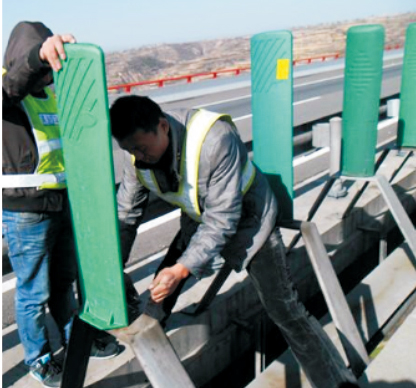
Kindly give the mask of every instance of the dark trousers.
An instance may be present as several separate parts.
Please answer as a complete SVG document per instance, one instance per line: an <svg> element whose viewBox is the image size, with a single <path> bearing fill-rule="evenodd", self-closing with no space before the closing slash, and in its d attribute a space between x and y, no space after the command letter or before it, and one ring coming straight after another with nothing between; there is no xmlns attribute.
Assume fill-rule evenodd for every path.
<svg viewBox="0 0 416 388"><path fill-rule="evenodd" d="M273 322L277 325L312 385L317 388L337 388L341 384L347 382L357 383L353 373L345 365L344 361L318 321L308 313L304 306L299 300L297 292L292 281L287 263L284 247L279 229L275 229L260 251L254 256L247 269L248 273L266 311Z"/></svg>
<svg viewBox="0 0 416 388"><path fill-rule="evenodd" d="M280 230L275 228L262 248L253 258L247 268L248 273L259 296L261 302L272 321L277 325L312 385L317 388L337 388L343 383L347 382L356 383L356 379L352 373L346 366L341 356L315 317L311 316L300 301L291 277L286 258L284 245L281 237ZM158 272L163 268L174 265L182 252L173 242L165 258L159 267ZM180 284L173 294L164 300L163 307L167 319L175 303L186 280L185 278ZM178 234L175 239L179 238Z"/></svg>

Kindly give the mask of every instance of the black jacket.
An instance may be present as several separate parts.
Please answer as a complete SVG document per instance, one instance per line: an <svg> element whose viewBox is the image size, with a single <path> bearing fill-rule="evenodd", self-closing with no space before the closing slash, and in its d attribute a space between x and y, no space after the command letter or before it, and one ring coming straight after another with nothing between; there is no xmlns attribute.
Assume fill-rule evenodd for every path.
<svg viewBox="0 0 416 388"><path fill-rule="evenodd" d="M20 103L30 92L35 84L45 75L51 71L49 65L42 62L39 57L39 51L42 44L53 33L41 23L21 22L12 31L4 57L4 66L8 72L3 76L3 111L2 134L2 168L3 174L29 174L34 172L38 163L38 154L31 127L27 116L23 110ZM20 188L16 189L2 189L3 210L26 212L60 211L66 196L66 190L38 190L34 188Z"/></svg>
<svg viewBox="0 0 416 388"><path fill-rule="evenodd" d="M29 120L22 108L20 103L29 93L39 80L51 70L48 64L43 63L39 57L39 51L42 44L53 33L41 23L21 22L12 31L5 54L4 63L7 72L3 77L3 163L2 168L3 174L26 174L34 172L38 163L38 156L37 149ZM113 141L113 154L117 192L117 201L122 255L124 264L127 260L134 240L137 227L143 216L143 209L146 205L148 200L148 194L144 187L140 185L136 178L134 168L131 162L131 157ZM61 211L67 199L67 190L38 190L34 188L20 188L18 189L3 189L2 195L3 201L3 209L11 211L29 212Z"/></svg>

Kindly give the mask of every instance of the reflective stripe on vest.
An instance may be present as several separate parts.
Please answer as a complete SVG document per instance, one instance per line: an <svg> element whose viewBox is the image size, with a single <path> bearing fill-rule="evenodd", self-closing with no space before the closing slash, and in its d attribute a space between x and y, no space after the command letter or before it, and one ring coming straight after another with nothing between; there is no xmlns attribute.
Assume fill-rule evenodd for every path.
<svg viewBox="0 0 416 388"><path fill-rule="evenodd" d="M59 129L56 102L52 91L48 88L43 89L47 95L47 98L41 99L29 95L22 101L22 105L29 119L37 148L38 154L38 164L33 174L24 174L2 175L2 186L10 188L36 187L39 189L61 189L66 187L63 155ZM6 73L3 68L3 75Z"/></svg>
<svg viewBox="0 0 416 388"><path fill-rule="evenodd" d="M59 173L57 174L26 174L6 175L2 175L1 179L3 188L17 188L40 187L53 183L62 185L62 187L66 187L65 184L66 178L65 173Z"/></svg>
<svg viewBox="0 0 416 388"><path fill-rule="evenodd" d="M164 200L179 207L196 221L201 222L201 213L198 202L198 181L199 161L203 143L208 132L217 120L227 121L234 126L230 115L219 114L204 110L200 110L192 116L187 126L187 135L185 141L184 148L185 152L182 152L180 170L181 179L177 193L171 192L163 193L161 192L153 171L137 169L137 176L141 183ZM255 168L249 159L243 169L242 176L242 193L245 194L251 186L255 176Z"/></svg>

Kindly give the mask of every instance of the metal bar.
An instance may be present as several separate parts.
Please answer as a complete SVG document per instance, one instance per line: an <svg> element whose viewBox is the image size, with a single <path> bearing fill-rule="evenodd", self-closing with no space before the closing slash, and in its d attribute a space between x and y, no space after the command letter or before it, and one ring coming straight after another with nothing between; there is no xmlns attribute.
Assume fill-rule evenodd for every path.
<svg viewBox="0 0 416 388"><path fill-rule="evenodd" d="M331 176L326 182L324 186L319 195L312 206L308 214L307 221L311 221L314 216L322 203L335 182L337 178L335 177L337 176ZM286 251L287 254L291 253L290 252L295 246L300 239L301 237L301 233L299 232L300 233L296 234L290 243Z"/></svg>
<svg viewBox="0 0 416 388"><path fill-rule="evenodd" d="M191 314L194 315L198 315L203 311L210 305L230 274L232 269L226 262L214 279L195 309Z"/></svg>
<svg viewBox="0 0 416 388"><path fill-rule="evenodd" d="M340 169L341 157L342 119L338 117L330 119L330 132L329 130L330 138L330 178L325 184L318 197L311 208L308 214L307 221L311 221L326 197L337 180L337 175ZM292 240L287 249L286 253L289 254L291 250L295 247L301 236L300 231Z"/></svg>
<svg viewBox="0 0 416 388"><path fill-rule="evenodd" d="M409 158L413 155L413 151L410 151L406 156L403 161L400 165L395 171L392 175L389 180L390 183L393 182L394 179L403 167Z"/></svg>
<svg viewBox="0 0 416 388"><path fill-rule="evenodd" d="M359 200L366 189L370 181L366 181L359 191L356 194L353 198L342 216L342 220L348 217L358 201ZM378 159L375 166L375 172L379 170L378 169L386 158L390 150L390 149L387 148L382 151L382 153ZM347 178L354 179L354 177L345 177Z"/></svg>
<svg viewBox="0 0 416 388"><path fill-rule="evenodd" d="M369 185L369 181L366 181L361 188L355 195L349 204L347 208L342 216L342 219L344 219L348 217L358 201L361 197L364 192L368 186Z"/></svg>
<svg viewBox="0 0 416 388"><path fill-rule="evenodd" d="M384 232L381 236L379 244L379 263L382 263L388 256L388 246L387 237L385 233Z"/></svg>
<svg viewBox="0 0 416 388"><path fill-rule="evenodd" d="M378 174L375 178L381 192L393 216L407 243L415 256L416 256L416 231L410 219L398 198L395 192L390 184L384 176Z"/></svg>
<svg viewBox="0 0 416 388"><path fill-rule="evenodd" d="M153 316L160 316L161 305L155 305L149 302L145 313L138 317L129 327L108 331L121 340L130 345L151 384L153 388L195 388L195 387L182 364L174 349L159 323Z"/></svg>
<svg viewBox="0 0 416 388"><path fill-rule="evenodd" d="M369 359L364 345L340 284L315 223L303 222L301 226L301 230L307 251L330 313L338 332L342 344L352 369L356 375L359 375L369 363Z"/></svg>
<svg viewBox="0 0 416 388"><path fill-rule="evenodd" d="M263 372L266 367L266 338L265 317L263 312L259 315L259 320L255 327L255 341L256 345L255 354L255 376L259 376Z"/></svg>
<svg viewBox="0 0 416 388"><path fill-rule="evenodd" d="M94 336L94 331L92 327L75 315L74 319L66 356L64 366L61 388L83 388L89 359Z"/></svg>
<svg viewBox="0 0 416 388"><path fill-rule="evenodd" d="M331 176L327 181L324 186L308 214L307 221L311 221L314 216L322 203L333 185L337 178L335 176Z"/></svg>
<svg viewBox="0 0 416 388"><path fill-rule="evenodd" d="M281 220L277 221L276 226L277 227L289 229L294 230L300 230L301 225L302 221L298 220L291 219L289 220Z"/></svg>
<svg viewBox="0 0 416 388"><path fill-rule="evenodd" d="M335 117L329 120L330 124L330 130L329 134L330 138L330 176L334 176L340 171L341 159L342 130L342 119L338 117Z"/></svg>

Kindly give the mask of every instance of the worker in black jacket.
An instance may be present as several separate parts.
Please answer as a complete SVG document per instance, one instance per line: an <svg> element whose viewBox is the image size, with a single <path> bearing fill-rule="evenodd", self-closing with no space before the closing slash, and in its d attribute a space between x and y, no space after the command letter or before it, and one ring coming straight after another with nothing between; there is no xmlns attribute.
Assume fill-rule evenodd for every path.
<svg viewBox="0 0 416 388"><path fill-rule="evenodd" d="M7 242L10 261L17 279L15 303L18 331L25 353L25 363L30 367L31 375L42 382L45 386L60 387L61 369L52 356L45 321L45 310L47 305L60 331L63 345L67 342L74 312L77 308L73 293L73 284L77 271L65 177L62 148L60 139L56 105L53 91L47 86L53 82L52 69L58 72L61 67L60 59L65 59L64 43L75 43L73 35L54 35L43 23L21 22L12 31L5 54L3 73L3 133L2 164L3 236ZM122 178L118 181L123 199L119 202L124 260L126 260L135 236L138 221L142 215L139 204L148 198L138 197L131 185L125 185ZM108 358L117 354L120 349L115 341L94 341L91 355L97 358ZM138 299L131 281L127 286L129 300ZM121 160L121 171L124 175L123 158L115 156L115 160Z"/></svg>

